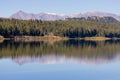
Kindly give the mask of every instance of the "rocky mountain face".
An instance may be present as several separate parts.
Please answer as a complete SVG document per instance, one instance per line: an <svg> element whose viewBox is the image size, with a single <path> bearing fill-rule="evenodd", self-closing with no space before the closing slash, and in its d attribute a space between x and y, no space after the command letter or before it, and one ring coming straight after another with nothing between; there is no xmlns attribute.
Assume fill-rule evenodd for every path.
<svg viewBox="0 0 120 80"><path fill-rule="evenodd" d="M87 17L85 18L94 16L103 17L112 17L120 21L120 15L111 13L100 12L96 11L92 11L90 12L86 12L78 14L73 14L72 17L80 18L81 17Z"/></svg>
<svg viewBox="0 0 120 80"><path fill-rule="evenodd" d="M112 17L103 17L93 16L91 17L86 17L88 18L83 17L79 18L65 18L68 20L82 20L95 22L108 23L115 23L120 22L118 20Z"/></svg>
<svg viewBox="0 0 120 80"><path fill-rule="evenodd" d="M37 14L22 12L24 11L20 11L16 13L9 17L12 18L26 20L32 19L43 20L49 20L47 21L52 20L64 20L67 16L59 14L53 13L41 13Z"/></svg>
<svg viewBox="0 0 120 80"><path fill-rule="evenodd" d="M95 16L100 17L110 17L108 18L112 17L120 21L120 15L109 13L99 12L93 11L95 12L88 12L76 14L67 15L52 13L38 13L40 14L27 13L22 11L18 11L18 12L14 14L11 16L9 17L12 18L26 20L32 19L45 20L49 20L47 21L52 20L65 20L67 18L78 18L85 17L86 18Z"/></svg>

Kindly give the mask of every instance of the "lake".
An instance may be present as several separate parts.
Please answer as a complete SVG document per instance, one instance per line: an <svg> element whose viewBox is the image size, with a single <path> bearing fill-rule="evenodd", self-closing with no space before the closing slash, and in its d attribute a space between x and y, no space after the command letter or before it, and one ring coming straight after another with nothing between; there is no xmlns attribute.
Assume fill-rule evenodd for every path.
<svg viewBox="0 0 120 80"><path fill-rule="evenodd" d="M75 40L69 40L56 42L52 41L25 42L19 41L5 40L7 41L0 42L0 80L120 80L120 40L97 41L93 41Z"/></svg>

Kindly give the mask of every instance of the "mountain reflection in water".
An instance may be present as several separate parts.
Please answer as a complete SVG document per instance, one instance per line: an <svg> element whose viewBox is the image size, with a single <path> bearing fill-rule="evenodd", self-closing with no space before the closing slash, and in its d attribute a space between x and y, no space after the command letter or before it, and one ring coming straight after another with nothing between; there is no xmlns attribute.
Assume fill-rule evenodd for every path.
<svg viewBox="0 0 120 80"><path fill-rule="evenodd" d="M120 40L112 40L96 42L94 41L74 40L66 40L68 41L63 41L55 42L52 44L50 44L46 42L40 41L42 42L23 42L5 41L0 43L0 59L6 58L10 58L11 59L15 62L21 65L30 62L38 62L44 64L53 64L59 62L72 61L77 63L94 64L99 64L108 63L113 61L117 61L120 60Z"/></svg>

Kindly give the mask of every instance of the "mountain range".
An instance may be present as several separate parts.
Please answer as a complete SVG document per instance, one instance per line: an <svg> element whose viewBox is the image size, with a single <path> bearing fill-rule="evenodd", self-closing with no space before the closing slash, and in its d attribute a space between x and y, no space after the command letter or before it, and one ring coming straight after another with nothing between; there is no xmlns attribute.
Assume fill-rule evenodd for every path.
<svg viewBox="0 0 120 80"><path fill-rule="evenodd" d="M34 19L43 20L49 21L50 20L65 20L67 18L78 18L85 17L86 18L94 16L101 17L112 17L120 21L120 15L118 14L109 13L103 12L93 11L81 13L75 14L66 15L62 14L53 13L43 12L38 14L28 13L25 12L20 10L20 11L17 12L10 16L10 18L12 18L24 20Z"/></svg>
<svg viewBox="0 0 120 80"><path fill-rule="evenodd" d="M95 22L108 23L116 23L120 22L116 19L112 17L100 17L96 16L92 16L90 17L86 17L88 18L83 17L79 18L66 18L66 20L79 20L88 21Z"/></svg>

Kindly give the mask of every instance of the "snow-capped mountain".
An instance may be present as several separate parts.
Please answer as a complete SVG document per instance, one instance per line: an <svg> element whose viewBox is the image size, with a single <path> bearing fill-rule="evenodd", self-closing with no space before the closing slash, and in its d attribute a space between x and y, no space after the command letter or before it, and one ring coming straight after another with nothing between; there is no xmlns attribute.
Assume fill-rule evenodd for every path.
<svg viewBox="0 0 120 80"><path fill-rule="evenodd" d="M9 17L12 18L26 20L32 19L45 20L63 20L67 17L64 15L55 13L51 13L43 12L38 14L28 13L22 11L18 11L18 12L14 14L11 16Z"/></svg>
<svg viewBox="0 0 120 80"><path fill-rule="evenodd" d="M81 17L89 17L93 16L104 17L112 17L120 21L120 15L111 13L100 12L96 11L89 11L91 12L86 12L77 14L73 14L72 17L80 18Z"/></svg>
<svg viewBox="0 0 120 80"><path fill-rule="evenodd" d="M18 11L18 12L14 14L11 16L9 17L12 18L26 20L32 19L45 20L65 20L67 18L73 18L74 16L74 18L89 17L93 16L104 17L112 17L120 21L120 15L111 13L100 12L96 11L84 12L85 13L72 14L68 15L53 13L43 12L38 14L28 13L22 11Z"/></svg>

